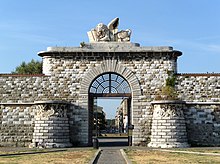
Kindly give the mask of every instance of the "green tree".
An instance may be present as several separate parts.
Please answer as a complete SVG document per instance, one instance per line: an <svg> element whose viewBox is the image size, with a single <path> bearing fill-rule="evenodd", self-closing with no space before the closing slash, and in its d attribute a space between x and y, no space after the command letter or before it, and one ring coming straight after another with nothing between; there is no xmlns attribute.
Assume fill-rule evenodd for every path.
<svg viewBox="0 0 220 164"><path fill-rule="evenodd" d="M18 67L16 67L15 71L11 72L14 74L41 74L42 72L42 62L32 59L31 61L27 63L23 61Z"/></svg>

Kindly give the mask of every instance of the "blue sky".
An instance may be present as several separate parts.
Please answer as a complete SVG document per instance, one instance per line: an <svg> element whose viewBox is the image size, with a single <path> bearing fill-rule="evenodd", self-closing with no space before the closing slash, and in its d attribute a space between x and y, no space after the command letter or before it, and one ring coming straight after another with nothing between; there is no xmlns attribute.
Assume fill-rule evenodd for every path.
<svg viewBox="0 0 220 164"><path fill-rule="evenodd" d="M132 29L132 42L140 43L143 46L173 46L174 49L182 51L183 55L178 59L178 72L185 73L189 73L193 72L198 73L205 72L220 72L220 13L220 0L167 0L112 0L108 1L94 0L83 0L79 1L67 0L11 0L0 0L0 55L1 59L0 66L0 73L9 73L15 69L22 61L29 61L32 59L42 60L37 56L37 52L44 50L49 46L79 46L80 41L88 42L87 34L86 32L93 28L100 22L107 24L115 17L120 17L119 29Z"/></svg>

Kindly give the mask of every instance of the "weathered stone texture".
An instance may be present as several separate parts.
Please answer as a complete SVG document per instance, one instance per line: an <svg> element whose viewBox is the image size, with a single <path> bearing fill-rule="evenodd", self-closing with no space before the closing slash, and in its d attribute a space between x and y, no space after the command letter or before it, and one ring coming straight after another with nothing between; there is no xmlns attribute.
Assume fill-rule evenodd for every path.
<svg viewBox="0 0 220 164"><path fill-rule="evenodd" d="M33 106L28 104L26 105L1 105L0 114L0 124L1 122L0 131L1 131L0 138L0 145L3 146L10 146L14 145L21 146L28 146L28 145L31 141L33 136L34 126L34 121L35 109L31 107Z"/></svg>
<svg viewBox="0 0 220 164"><path fill-rule="evenodd" d="M220 144L220 103L212 104L198 103L188 103L184 111L185 116L186 120L186 125L188 134L188 138L189 142L192 146L219 146Z"/></svg>
<svg viewBox="0 0 220 164"><path fill-rule="evenodd" d="M152 120L151 137L150 142L148 145L149 147L166 148L185 147L189 147L188 143L186 127L185 119L184 115L183 110L185 103L186 102L176 101L172 101L168 102L164 101L159 101L157 102L152 102L153 106L153 116Z"/></svg>
<svg viewBox="0 0 220 164"><path fill-rule="evenodd" d="M177 90L180 98L186 101L205 102L220 102L220 75L218 74L185 74L181 75L178 75L177 78Z"/></svg>
<svg viewBox="0 0 220 164"><path fill-rule="evenodd" d="M132 52L128 53L120 52L115 53L109 52L83 52L79 53L73 52L66 53L54 52L53 55L47 55L43 58L44 70L47 76L38 77L0 76L1 85L0 86L0 92L3 93L1 98L2 102L33 102L39 100L66 100L73 103L76 107L73 113L78 113L78 116L71 113L70 123L70 133L76 135L76 131L72 131L76 126L84 128L78 128L77 137L73 137L73 142L78 142L76 138L83 133L83 136L87 136L86 128L88 127L88 111L86 101L81 99L80 90L84 84L89 87L90 83L82 80L87 76L91 76L93 79L99 74L95 72L89 75L89 71L99 68L98 72L106 72L114 70L119 74L123 74L128 81L133 86L132 90L133 94L138 96L133 97L133 118L132 122L135 126L134 133L134 143L138 144L143 140L142 136L149 132L144 132L142 127L143 118L139 116L142 114L142 109L145 114L144 118L148 116L147 108L144 104L152 100L165 82L165 81L168 76L167 71L176 71L176 57L173 57L173 51L169 51L164 53L160 52L154 52L150 51L148 52ZM125 70L128 70L134 74L138 81L136 84L129 74L126 74ZM107 66L108 60L111 66L111 63L115 63L115 68ZM88 94L88 89L83 91ZM86 115L83 119L82 114ZM136 92L137 89L142 92ZM120 69L122 65L124 69ZM76 121L78 125L74 125Z"/></svg>
<svg viewBox="0 0 220 164"><path fill-rule="evenodd" d="M34 129L33 138L32 142L34 143L41 144L45 144L45 147L51 148L58 147L69 147L71 146L70 142L69 129L69 125L68 118L62 117L51 117L47 118L36 118L35 121L35 125Z"/></svg>
<svg viewBox="0 0 220 164"><path fill-rule="evenodd" d="M150 102L156 97L169 76L169 73L177 73L177 57L181 55L181 52L173 50L172 47L140 47L136 44L102 43L98 44L86 44L84 48L74 47L50 47L47 51L38 53L43 59L43 71L44 75L0 75L0 102L2 106L0 118L1 126L1 142L7 142L10 140L14 141L13 136L21 136L19 141L25 140L25 142L32 140L34 127L34 115L33 111L36 107L33 107L35 101L62 100L67 100L70 104L67 113L69 121L70 142L76 145L85 145L89 143L89 127L88 96L89 86L96 77L103 73L114 72L124 77L130 85L132 91L131 122L134 126L133 137L133 145L147 145L150 141L150 137L152 134L153 111ZM187 75L181 75L177 74L176 88L180 98L188 102L216 102L220 101L220 77L218 74L196 75L191 74ZM186 104L186 108L184 112L186 118L188 134L188 138L191 144L197 143L200 144L206 139L198 136L203 133L203 129L207 128L207 132L204 132L204 136L210 136L209 144L220 143L218 139L218 109L214 106L220 106L209 104L203 109L202 104L192 105ZM24 139L18 130L12 130L19 127L24 128L26 139ZM21 103L30 103L28 107L23 108ZM201 125L201 129L196 130L196 125ZM21 110L29 110L26 113Z"/></svg>

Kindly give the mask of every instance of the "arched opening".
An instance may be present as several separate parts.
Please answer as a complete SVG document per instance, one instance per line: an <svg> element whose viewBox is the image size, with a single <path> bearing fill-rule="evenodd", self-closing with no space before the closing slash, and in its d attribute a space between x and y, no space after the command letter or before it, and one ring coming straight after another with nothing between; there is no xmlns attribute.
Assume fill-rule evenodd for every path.
<svg viewBox="0 0 220 164"><path fill-rule="evenodd" d="M89 89L89 95L88 93L89 103L89 143L92 143L92 138L95 137L102 138L101 141L107 141L106 138L111 137L118 137L122 139L124 138L123 142L127 142L123 145L131 145L132 141L131 142L131 137L128 137L128 128L131 123L131 97L132 99L131 89L130 85L124 77L116 73L112 72L108 72L98 75L91 83ZM110 120L104 120L103 115L107 114L104 112L111 112L109 111L103 111L103 107L99 106L98 102L103 101L110 106L115 106L108 101L111 99L118 100L122 101L119 104L117 109L110 109L115 111L115 116ZM114 140L111 140L113 145L104 143L102 144L106 146L110 145L113 146L118 146ZM106 125L102 125L106 122Z"/></svg>

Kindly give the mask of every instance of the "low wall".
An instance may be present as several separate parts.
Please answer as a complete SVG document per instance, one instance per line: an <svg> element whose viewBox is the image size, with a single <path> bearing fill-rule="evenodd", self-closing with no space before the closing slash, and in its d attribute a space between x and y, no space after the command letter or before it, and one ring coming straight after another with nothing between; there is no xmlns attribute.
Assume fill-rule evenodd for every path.
<svg viewBox="0 0 220 164"><path fill-rule="evenodd" d="M34 125L34 121L35 109L31 103L26 103L28 104L1 104L0 113L0 124L1 122L0 131L1 131L0 138L0 146L28 146L31 142L33 137Z"/></svg>
<svg viewBox="0 0 220 164"><path fill-rule="evenodd" d="M187 102L184 111L185 118L186 122L186 126L188 135L188 141L191 146L220 146L220 103L216 102Z"/></svg>
<svg viewBox="0 0 220 164"><path fill-rule="evenodd" d="M191 101L196 102L208 102L206 101L213 102L220 102L220 74L216 74L177 74L176 87L178 94L180 99L191 102Z"/></svg>
<svg viewBox="0 0 220 164"><path fill-rule="evenodd" d="M83 111L86 118L86 111L77 106L73 104L65 102L61 101L47 101L43 102L23 103L1 103L0 106L0 146L28 146L32 143L39 142L37 143L42 143L44 138L45 144L48 138L51 142L57 141L56 147L62 147L62 145L69 146L73 144L74 146L81 145L86 145L88 139L88 135L82 135L81 131L85 130L89 127L80 126L86 121L82 119L82 115ZM51 120L47 121L43 117L40 121L38 117L40 110L38 107L39 103L44 104L50 104L54 105L62 103L66 104L67 103L68 107L65 112L66 114L65 118L61 118L57 117L57 122L55 118L48 118ZM62 137L63 141L58 141L59 137ZM61 124L52 124L58 122L62 122ZM64 108L60 108L61 112ZM50 146L55 144L51 143ZM69 136L65 138L63 136ZM63 121L59 120L64 119ZM64 131L62 127L64 127Z"/></svg>

